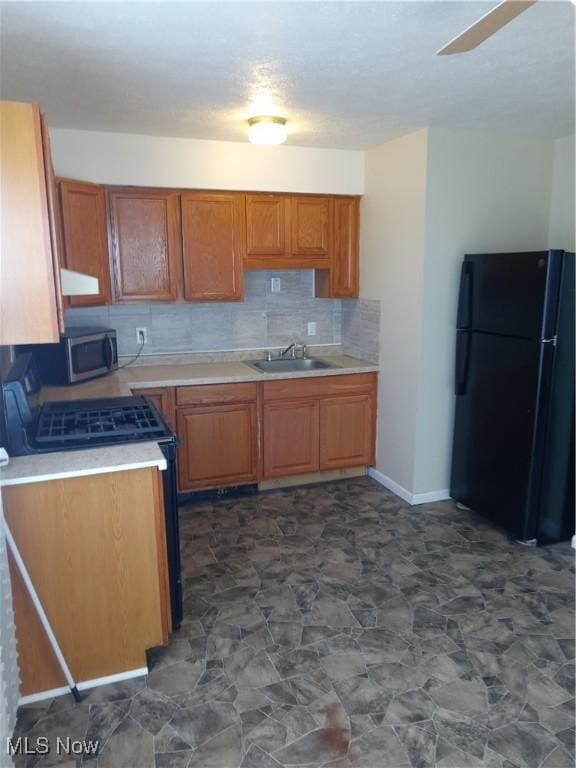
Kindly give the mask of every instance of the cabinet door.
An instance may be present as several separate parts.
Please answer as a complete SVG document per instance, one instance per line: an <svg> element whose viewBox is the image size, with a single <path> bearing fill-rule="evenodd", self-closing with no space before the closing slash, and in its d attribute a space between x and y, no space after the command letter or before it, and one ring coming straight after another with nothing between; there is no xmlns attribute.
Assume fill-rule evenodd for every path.
<svg viewBox="0 0 576 768"><path fill-rule="evenodd" d="M291 200L291 252L296 256L317 258L322 257L329 258L331 247L331 239L333 200L329 198L306 196L294 196Z"/></svg>
<svg viewBox="0 0 576 768"><path fill-rule="evenodd" d="M245 195L246 213L246 257L252 257L265 256L284 257L289 255L289 231L287 210L290 198L282 195L264 194Z"/></svg>
<svg viewBox="0 0 576 768"><path fill-rule="evenodd" d="M68 297L70 306L87 306L109 304L111 300L111 287L107 235L106 204L104 187L90 183L61 179L58 183L60 194L65 265L69 269L96 277L99 282L99 293L94 295Z"/></svg>
<svg viewBox="0 0 576 768"><path fill-rule="evenodd" d="M45 116L41 114L41 128L47 198L49 222L52 251L52 261L59 332L63 333L65 329L64 316L64 306L61 285L60 268L63 257L63 250L60 212L59 207L58 192L53 167L48 126Z"/></svg>
<svg viewBox="0 0 576 768"><path fill-rule="evenodd" d="M181 199L184 281L184 297L189 300L241 300L243 293L242 264L244 245L243 207L244 201L242 194L223 194L183 193Z"/></svg>
<svg viewBox="0 0 576 768"><path fill-rule="evenodd" d="M271 478L319 471L319 430L318 401L295 401L264 403L263 434L264 478Z"/></svg>
<svg viewBox="0 0 576 768"><path fill-rule="evenodd" d="M374 399L372 395L359 395L328 398L320 401L320 469L324 470L369 465L374 464L375 418Z"/></svg>
<svg viewBox="0 0 576 768"><path fill-rule="evenodd" d="M358 297L359 291L359 202L357 198L336 198L333 203L334 211L333 244L331 262L329 270L317 270L315 274L316 289L315 296L325 298L351 298Z"/></svg>
<svg viewBox="0 0 576 768"><path fill-rule="evenodd" d="M177 409L177 432L181 442L178 454L179 491L186 491L252 483L257 481L256 403L243 403L238 404L181 408Z"/></svg>
<svg viewBox="0 0 576 768"><path fill-rule="evenodd" d="M182 253L180 231L180 206L179 193L130 189L126 190L112 190L109 194L111 229L111 243L115 282L115 297L117 301L174 301L178 297L181 278Z"/></svg>
<svg viewBox="0 0 576 768"><path fill-rule="evenodd" d="M154 404L166 420L171 429L174 431L176 430L175 395L174 387L159 387L156 388L132 389L133 395L148 397Z"/></svg>
<svg viewBox="0 0 576 768"><path fill-rule="evenodd" d="M57 295L54 256L52 248L40 113L38 105L3 101L0 104L0 154L1 158L0 189L0 275L0 344L55 343L59 338Z"/></svg>

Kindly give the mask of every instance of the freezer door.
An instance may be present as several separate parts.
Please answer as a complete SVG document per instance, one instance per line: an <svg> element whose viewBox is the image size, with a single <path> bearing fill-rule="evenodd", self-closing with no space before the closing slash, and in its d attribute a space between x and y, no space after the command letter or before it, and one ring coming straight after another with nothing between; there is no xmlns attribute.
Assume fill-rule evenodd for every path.
<svg viewBox="0 0 576 768"><path fill-rule="evenodd" d="M474 332L457 333L456 409L452 464L451 497L520 537L525 530L528 492L530 481L541 345L535 341Z"/></svg>
<svg viewBox="0 0 576 768"><path fill-rule="evenodd" d="M524 252L526 253L467 254L462 267L457 328L528 338L542 338L545 307L548 314L554 314L557 290L557 281L561 260L560 252Z"/></svg>

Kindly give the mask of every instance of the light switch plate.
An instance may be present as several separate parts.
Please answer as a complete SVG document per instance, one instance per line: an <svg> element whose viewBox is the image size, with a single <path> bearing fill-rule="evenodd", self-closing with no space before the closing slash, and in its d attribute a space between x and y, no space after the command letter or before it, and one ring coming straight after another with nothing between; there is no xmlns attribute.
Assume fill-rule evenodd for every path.
<svg viewBox="0 0 576 768"><path fill-rule="evenodd" d="M315 336L317 331L317 326L316 322L308 322L307 325L307 332L308 336Z"/></svg>
<svg viewBox="0 0 576 768"><path fill-rule="evenodd" d="M272 279L271 277L271 292L274 293L280 293L281 291L281 279L277 277L273 277Z"/></svg>

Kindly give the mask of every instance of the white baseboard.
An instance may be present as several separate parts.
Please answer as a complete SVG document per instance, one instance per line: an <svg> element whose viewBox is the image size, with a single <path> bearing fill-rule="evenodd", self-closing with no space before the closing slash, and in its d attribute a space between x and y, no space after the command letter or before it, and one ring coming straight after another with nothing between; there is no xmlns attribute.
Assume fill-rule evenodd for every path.
<svg viewBox="0 0 576 768"><path fill-rule="evenodd" d="M417 505L421 504L447 500L451 498L450 496L449 489L441 489L443 490L432 491L423 493L413 494L412 505Z"/></svg>
<svg viewBox="0 0 576 768"><path fill-rule="evenodd" d="M115 674L102 677L77 683L77 687L79 691L86 690L95 687L146 675L148 674L148 667L142 667ZM22 705L36 702L70 693L70 688L65 686L20 697L18 705Z"/></svg>
<svg viewBox="0 0 576 768"><path fill-rule="evenodd" d="M374 479L379 483L408 503L412 505L413 494L406 489L378 470L372 467L368 467L368 475Z"/></svg>
<svg viewBox="0 0 576 768"><path fill-rule="evenodd" d="M449 489L440 490L423 493L414 494L409 491L375 468L369 466L368 471L368 475L412 506L427 503L446 500L450 498Z"/></svg>

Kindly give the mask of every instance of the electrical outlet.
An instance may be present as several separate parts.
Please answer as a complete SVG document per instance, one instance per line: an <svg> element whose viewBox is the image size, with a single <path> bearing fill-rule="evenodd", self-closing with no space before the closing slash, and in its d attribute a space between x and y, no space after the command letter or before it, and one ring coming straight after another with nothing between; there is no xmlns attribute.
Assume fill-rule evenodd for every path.
<svg viewBox="0 0 576 768"><path fill-rule="evenodd" d="M143 345L147 344L147 328L136 328L136 340L138 345L145 344Z"/></svg>
<svg viewBox="0 0 576 768"><path fill-rule="evenodd" d="M277 277L273 277L272 279L271 277L271 292L274 293L280 293L281 291L281 279Z"/></svg>
<svg viewBox="0 0 576 768"><path fill-rule="evenodd" d="M317 331L317 326L316 322L308 322L307 325L307 332L308 336L315 336Z"/></svg>

